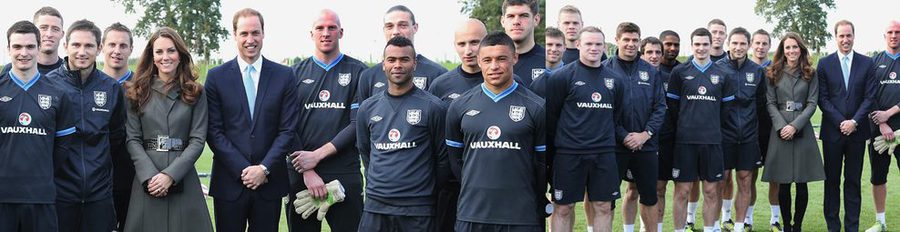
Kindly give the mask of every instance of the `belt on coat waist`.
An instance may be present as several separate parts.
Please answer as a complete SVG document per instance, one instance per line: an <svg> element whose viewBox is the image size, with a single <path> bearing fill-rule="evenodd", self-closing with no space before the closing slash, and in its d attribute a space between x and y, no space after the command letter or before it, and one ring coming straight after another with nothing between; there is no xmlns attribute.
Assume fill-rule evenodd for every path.
<svg viewBox="0 0 900 232"><path fill-rule="evenodd" d="M790 112L798 111L802 111L805 107L805 104L799 102L787 101L787 102L778 104L780 110Z"/></svg>
<svg viewBox="0 0 900 232"><path fill-rule="evenodd" d="M167 136L157 136L157 139L144 139L144 145L145 149L159 151L157 152L174 151L183 151L185 146L182 139L176 138L171 138Z"/></svg>

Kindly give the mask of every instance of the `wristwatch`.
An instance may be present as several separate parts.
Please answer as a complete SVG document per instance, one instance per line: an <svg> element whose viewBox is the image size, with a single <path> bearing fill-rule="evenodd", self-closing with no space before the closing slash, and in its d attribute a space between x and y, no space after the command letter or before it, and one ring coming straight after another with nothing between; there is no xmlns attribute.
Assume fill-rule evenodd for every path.
<svg viewBox="0 0 900 232"><path fill-rule="evenodd" d="M261 164L259 165L263 170L265 175L269 175L270 173L270 172L267 167Z"/></svg>
<svg viewBox="0 0 900 232"><path fill-rule="evenodd" d="M653 135L654 135L652 131L648 130L646 131L651 138Z"/></svg>
<svg viewBox="0 0 900 232"><path fill-rule="evenodd" d="M849 120L854 123L854 127L857 127L858 125L857 121L854 119Z"/></svg>

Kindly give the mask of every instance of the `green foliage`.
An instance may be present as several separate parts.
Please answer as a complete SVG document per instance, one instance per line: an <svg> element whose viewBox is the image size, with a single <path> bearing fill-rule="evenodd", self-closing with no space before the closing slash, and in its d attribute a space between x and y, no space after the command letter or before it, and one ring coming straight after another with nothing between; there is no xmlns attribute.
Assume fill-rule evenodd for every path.
<svg viewBox="0 0 900 232"><path fill-rule="evenodd" d="M773 32L776 39L787 32L795 32L801 35L806 42L810 49L817 53L821 51L825 46L826 41L832 36L828 29L828 25L826 21L827 15L826 9L835 9L834 0L758 0L754 10L755 13L765 18L768 23L777 22Z"/></svg>
<svg viewBox="0 0 900 232"><path fill-rule="evenodd" d="M481 20L486 25L488 32L499 31L503 31L500 21L500 18L502 14L502 4L503 0L459 0L463 5L461 9L462 13L469 15L469 17ZM542 46L545 44L544 37L546 25L545 22L545 14L546 0L537 0L539 5L539 11L540 22L535 28L534 33L535 39L535 43Z"/></svg>
<svg viewBox="0 0 900 232"><path fill-rule="evenodd" d="M143 14L133 29L136 36L149 36L159 27L170 27L179 33L191 51L208 61L211 54L219 49L219 41L224 40L228 35L228 31L220 25L221 14L219 10L221 5L219 0L111 0L114 2L122 4L125 8L126 13L134 14L137 8L143 9Z"/></svg>

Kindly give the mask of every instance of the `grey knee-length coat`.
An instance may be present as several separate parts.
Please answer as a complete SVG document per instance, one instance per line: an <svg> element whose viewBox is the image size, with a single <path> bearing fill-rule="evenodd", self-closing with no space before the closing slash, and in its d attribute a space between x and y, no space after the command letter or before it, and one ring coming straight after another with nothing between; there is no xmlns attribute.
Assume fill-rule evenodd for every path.
<svg viewBox="0 0 900 232"><path fill-rule="evenodd" d="M772 127L764 170L762 180L766 182L785 183L804 183L825 180L823 162L810 120L811 116L816 112L818 93L818 81L816 77L812 77L809 81L803 80L798 70L783 72L781 79L774 86L767 79L766 107L772 119ZM791 125L798 130L799 138L795 136L792 140L783 140L779 135L779 130L787 125ZM784 110L785 103L789 101L803 103L806 107L801 111L788 111Z"/></svg>
<svg viewBox="0 0 900 232"><path fill-rule="evenodd" d="M199 232L212 231L210 216L194 164L202 153L207 132L207 106L205 93L200 96L193 106L182 101L180 97L181 91L174 89L166 92L162 81L154 77L149 101L144 108L143 114L139 115L131 110L131 104L127 100L128 118L126 126L127 136L127 147L135 166L136 173L132 187L130 204L125 225L125 231L136 232L144 231L163 232ZM168 174L174 179L174 183L183 187L183 192L177 193L170 192L165 198L155 198L145 192L143 183L160 172ZM186 146L183 151L158 152L154 149L144 149L143 139L154 139L161 135L167 135L171 138L181 138Z"/></svg>

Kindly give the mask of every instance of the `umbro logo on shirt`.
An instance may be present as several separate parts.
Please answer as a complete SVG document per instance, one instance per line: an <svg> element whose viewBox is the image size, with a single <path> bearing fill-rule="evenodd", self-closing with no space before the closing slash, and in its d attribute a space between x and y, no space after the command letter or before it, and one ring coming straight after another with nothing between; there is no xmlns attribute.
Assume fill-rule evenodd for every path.
<svg viewBox="0 0 900 232"><path fill-rule="evenodd" d="M378 82L374 84L373 87L378 88L380 88L384 86L385 84L382 82Z"/></svg>
<svg viewBox="0 0 900 232"><path fill-rule="evenodd" d="M315 80L311 79L304 79L302 82L302 83L307 84L311 84L315 82Z"/></svg>
<svg viewBox="0 0 900 232"><path fill-rule="evenodd" d="M453 93L448 96L450 99L455 99L459 97L461 95L457 93Z"/></svg>
<svg viewBox="0 0 900 232"><path fill-rule="evenodd" d="M465 114L469 116L474 116L480 113L480 111L476 110L471 110L465 113Z"/></svg>
<svg viewBox="0 0 900 232"><path fill-rule="evenodd" d="M887 66L882 64L882 65L879 66L879 68L886 68Z"/></svg>
<svg viewBox="0 0 900 232"><path fill-rule="evenodd" d="M381 116L377 115L374 116L369 119L374 122L378 122L382 120L383 118Z"/></svg>
<svg viewBox="0 0 900 232"><path fill-rule="evenodd" d="M581 81L578 81L574 83L576 86L581 86L585 85L585 82Z"/></svg>
<svg viewBox="0 0 900 232"><path fill-rule="evenodd" d="M12 98L8 96L2 96L4 97L0 97L0 102L7 102L11 100L12 100Z"/></svg>

